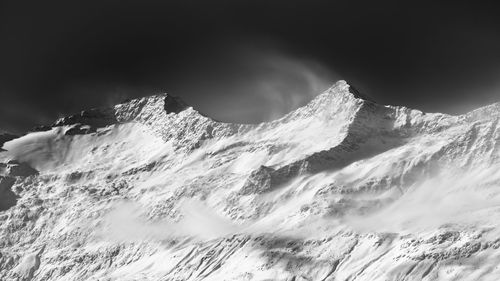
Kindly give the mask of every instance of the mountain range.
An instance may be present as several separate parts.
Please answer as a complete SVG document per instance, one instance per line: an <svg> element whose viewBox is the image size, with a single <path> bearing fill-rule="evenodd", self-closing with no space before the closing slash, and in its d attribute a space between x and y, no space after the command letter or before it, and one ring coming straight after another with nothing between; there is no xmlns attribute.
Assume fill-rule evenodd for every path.
<svg viewBox="0 0 500 281"><path fill-rule="evenodd" d="M20 136L0 132L0 280L388 280L500 280L500 102L457 116L438 113L428 113L400 106L382 105L364 97L342 80L306 104L276 120L259 124L235 124L216 121L200 113L177 97L165 94L129 100L111 107L86 110Z"/></svg>

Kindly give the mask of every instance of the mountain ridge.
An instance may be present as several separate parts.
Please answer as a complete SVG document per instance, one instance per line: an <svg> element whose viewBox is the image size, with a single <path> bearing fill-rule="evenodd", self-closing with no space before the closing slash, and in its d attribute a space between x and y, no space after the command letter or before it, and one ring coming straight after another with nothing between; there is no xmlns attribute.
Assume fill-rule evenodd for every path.
<svg viewBox="0 0 500 281"><path fill-rule="evenodd" d="M333 99L340 99L344 103L351 99L367 102L383 106L367 96L362 94L344 80L339 80L321 94L312 99L309 103L292 111L277 119L255 124L242 124L218 121L201 113L187 104L179 97L166 93L162 93L144 97L124 100L124 101L115 105L108 107L93 108L81 111L80 113L60 118L50 125L46 125L35 128L34 131L49 130L51 127L80 124L95 128L91 130L83 130L82 133L89 132L94 132L96 127L102 127L114 124L133 121L141 111L143 105L151 102L158 103L158 108L163 107L167 113L173 113L177 114L182 111L190 108L200 115L218 123L222 123L234 126L249 127L276 122L282 121L298 114L304 115L306 110L318 112L322 110L321 104ZM466 116L466 118L473 118L473 116L484 118L494 116L498 111L500 101L491 105L484 106L459 115L452 115L437 113L448 116ZM410 109L403 106L384 106L398 109L421 112L424 114L433 114L414 109ZM162 103L161 99L165 99ZM141 120L145 121L143 117Z"/></svg>

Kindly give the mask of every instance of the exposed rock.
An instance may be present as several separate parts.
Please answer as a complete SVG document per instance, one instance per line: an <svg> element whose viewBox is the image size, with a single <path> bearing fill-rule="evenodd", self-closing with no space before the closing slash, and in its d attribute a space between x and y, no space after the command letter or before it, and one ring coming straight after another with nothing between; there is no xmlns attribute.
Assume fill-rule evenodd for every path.
<svg viewBox="0 0 500 281"><path fill-rule="evenodd" d="M265 166L260 166L259 168L251 173L240 191L240 195L259 194L270 190L271 186L273 185L272 178L273 169Z"/></svg>
<svg viewBox="0 0 500 281"><path fill-rule="evenodd" d="M79 114L66 117L59 119L52 126L76 125L75 124L87 125L91 127L104 127L110 125L116 124L117 122L114 112L113 108L97 108L83 111Z"/></svg>

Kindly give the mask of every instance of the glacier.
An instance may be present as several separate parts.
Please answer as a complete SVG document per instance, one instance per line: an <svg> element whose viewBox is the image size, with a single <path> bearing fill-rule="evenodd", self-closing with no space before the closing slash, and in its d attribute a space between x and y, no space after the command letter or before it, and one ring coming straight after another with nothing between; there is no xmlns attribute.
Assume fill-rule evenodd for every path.
<svg viewBox="0 0 500 281"><path fill-rule="evenodd" d="M500 103L455 116L441 113L427 113L406 107L381 105L364 97L341 80L307 104L276 120L259 124L230 124L211 119L174 96L163 94L131 100L106 108L86 110L20 136L1 133L0 168L0 280L358 280L500 280Z"/></svg>

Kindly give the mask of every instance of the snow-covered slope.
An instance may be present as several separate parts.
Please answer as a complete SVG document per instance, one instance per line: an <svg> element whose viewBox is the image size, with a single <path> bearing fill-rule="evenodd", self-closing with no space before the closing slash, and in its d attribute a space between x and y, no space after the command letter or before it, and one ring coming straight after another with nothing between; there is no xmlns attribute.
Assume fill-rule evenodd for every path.
<svg viewBox="0 0 500 281"><path fill-rule="evenodd" d="M53 125L5 142L0 159L0 280L498 280L500 276L500 146L499 103L462 115L431 114L403 107L380 105L351 92L346 81L340 81L308 104L275 121L254 125L229 124L213 121L171 95L160 95L128 101L110 108L90 110L58 120Z"/></svg>

